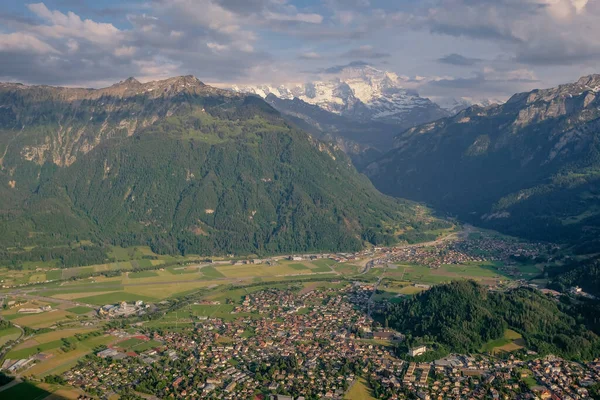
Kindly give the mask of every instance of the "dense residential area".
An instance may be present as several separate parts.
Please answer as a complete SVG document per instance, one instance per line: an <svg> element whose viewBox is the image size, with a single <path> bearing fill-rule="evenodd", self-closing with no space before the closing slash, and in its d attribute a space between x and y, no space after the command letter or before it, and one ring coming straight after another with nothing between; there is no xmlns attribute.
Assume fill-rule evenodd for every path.
<svg viewBox="0 0 600 400"><path fill-rule="evenodd" d="M600 362L582 363L571 362L554 356L539 356L531 351L521 353L524 357L506 354L496 356L451 354L431 362L417 361L400 353L396 345L405 339L403 334L384 327L359 311L360 303L371 298L373 286L356 283L335 288L322 288L295 290L267 289L243 296L241 303L222 319L197 314L193 328L164 331L160 329L145 329L133 334L116 328L105 333L119 338L116 343L79 361L76 367L62 375L66 382L92 395L108 398L114 393L122 394L133 391L159 397L233 399L247 398L308 399L343 399L353 386L362 385L370 387L375 397L390 399L409 398L413 392L423 399L448 398L478 398L528 399L539 398L582 399L591 398L591 390L600 380ZM144 346L136 351L125 351L132 341L138 341Z"/></svg>

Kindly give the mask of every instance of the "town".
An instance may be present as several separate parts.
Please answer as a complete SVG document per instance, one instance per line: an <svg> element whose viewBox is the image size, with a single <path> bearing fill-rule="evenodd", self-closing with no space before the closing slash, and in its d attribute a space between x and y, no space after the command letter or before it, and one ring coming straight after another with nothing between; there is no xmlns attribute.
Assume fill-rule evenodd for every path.
<svg viewBox="0 0 600 400"><path fill-rule="evenodd" d="M131 390L160 397L230 399L253 398L293 399L342 399L354 385L369 385L378 398L401 399L414 392L422 399L452 398L463 399L501 398L505 399L528 398L588 399L588 387L600 381L600 362L585 364L572 363L555 357L520 359L511 356L503 359L487 355L453 355L431 362L414 362L411 356L399 354L393 343L403 341L402 333L393 331L370 319L358 306L370 298L374 286L355 283L338 288L268 289L248 294L223 318L195 314L193 327L175 330L143 329L133 335L115 328L106 333L121 338L114 345L80 361L77 366L63 375L68 383L92 395L105 398ZM427 352L427 347L410 349L412 355L417 356ZM132 339L140 343L136 351L126 351Z"/></svg>

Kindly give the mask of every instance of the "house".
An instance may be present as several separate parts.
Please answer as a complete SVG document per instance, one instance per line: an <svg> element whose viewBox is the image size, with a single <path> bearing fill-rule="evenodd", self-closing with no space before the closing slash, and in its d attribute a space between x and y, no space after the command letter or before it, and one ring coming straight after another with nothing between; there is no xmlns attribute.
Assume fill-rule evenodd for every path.
<svg viewBox="0 0 600 400"><path fill-rule="evenodd" d="M416 357L425 353L426 351L427 353L427 347L423 345L421 346L414 347L409 349L408 354L408 355L412 357Z"/></svg>

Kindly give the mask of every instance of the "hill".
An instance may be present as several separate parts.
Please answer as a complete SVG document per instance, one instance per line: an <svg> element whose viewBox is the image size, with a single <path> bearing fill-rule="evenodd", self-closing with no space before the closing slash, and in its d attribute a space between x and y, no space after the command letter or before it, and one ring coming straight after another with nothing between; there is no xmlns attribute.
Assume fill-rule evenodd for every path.
<svg viewBox="0 0 600 400"><path fill-rule="evenodd" d="M425 202L474 223L499 230L514 235L551 241L577 243L579 252L594 252L599 248L600 208L598 208L600 173L600 74L581 78L578 82L553 88L517 94L504 104L485 107L474 106L462 111L453 117L443 119L408 130L396 137L395 148L367 167L366 171L376 186L385 193Z"/></svg>
<svg viewBox="0 0 600 400"><path fill-rule="evenodd" d="M412 341L416 338L433 340L444 345L454 352L478 352L487 341L498 339L503 336L505 329L511 328L522 334L527 346L541 353L551 353L573 358L591 359L600 355L600 339L593 331L588 330L577 315L569 315L573 310L536 290L525 288L516 289L505 293L499 292L492 292L472 281L460 281L437 286L401 303L389 305L384 315L390 326L403 333L411 335Z"/></svg>
<svg viewBox="0 0 600 400"><path fill-rule="evenodd" d="M150 244L155 251L165 253L235 254L357 250L367 241L374 243L395 242L395 232L422 226L431 220L424 208L380 195L364 176L358 174L344 153L287 124L276 110L259 98L216 89L188 76L143 84L131 78L105 89L77 89L0 84L0 176L0 245L15 253L10 258L23 258L44 248L60 253L62 245L75 241L91 240L95 246L109 243L123 245Z"/></svg>
<svg viewBox="0 0 600 400"><path fill-rule="evenodd" d="M551 286L563 292L568 290L573 287L577 286L581 287L584 291L595 296L600 296L600 258L595 257L588 260L582 261L576 261L564 266L556 267L548 272L551 279Z"/></svg>

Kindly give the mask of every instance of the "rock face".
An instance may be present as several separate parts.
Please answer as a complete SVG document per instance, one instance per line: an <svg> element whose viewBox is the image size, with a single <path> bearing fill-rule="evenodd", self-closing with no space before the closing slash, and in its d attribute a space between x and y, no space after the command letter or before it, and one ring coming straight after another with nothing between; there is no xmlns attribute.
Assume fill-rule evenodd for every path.
<svg viewBox="0 0 600 400"><path fill-rule="evenodd" d="M574 240L584 233L591 239L600 226L599 188L600 152L600 75L590 75L576 82L549 89L516 94L504 104L485 107L473 106L451 117L410 129L396 137L394 149L367 167L367 173L379 189L390 194L428 202L442 209L481 224L503 229L507 232L554 240Z"/></svg>
<svg viewBox="0 0 600 400"><path fill-rule="evenodd" d="M234 91L256 94L264 98L271 94L281 99L290 100L297 98L309 104L315 105L329 112L357 121L391 123L398 124L405 128L447 116L450 114L428 99L420 97L416 92L404 89L401 80L396 74L379 70L367 65L354 65L336 71L335 78L327 81L317 81L304 84L293 84L276 87L266 85L250 87L233 87Z"/></svg>
<svg viewBox="0 0 600 400"><path fill-rule="evenodd" d="M365 241L394 241L394 226L409 227L416 221L415 215L422 215L412 203L396 201L380 194L364 176L358 174L342 151L288 124L279 113L260 98L213 88L188 75L144 84L131 78L105 89L75 89L0 83L0 244L5 247L24 246L58 246L76 239L125 245L148 244L159 252L213 254L359 249Z"/></svg>

